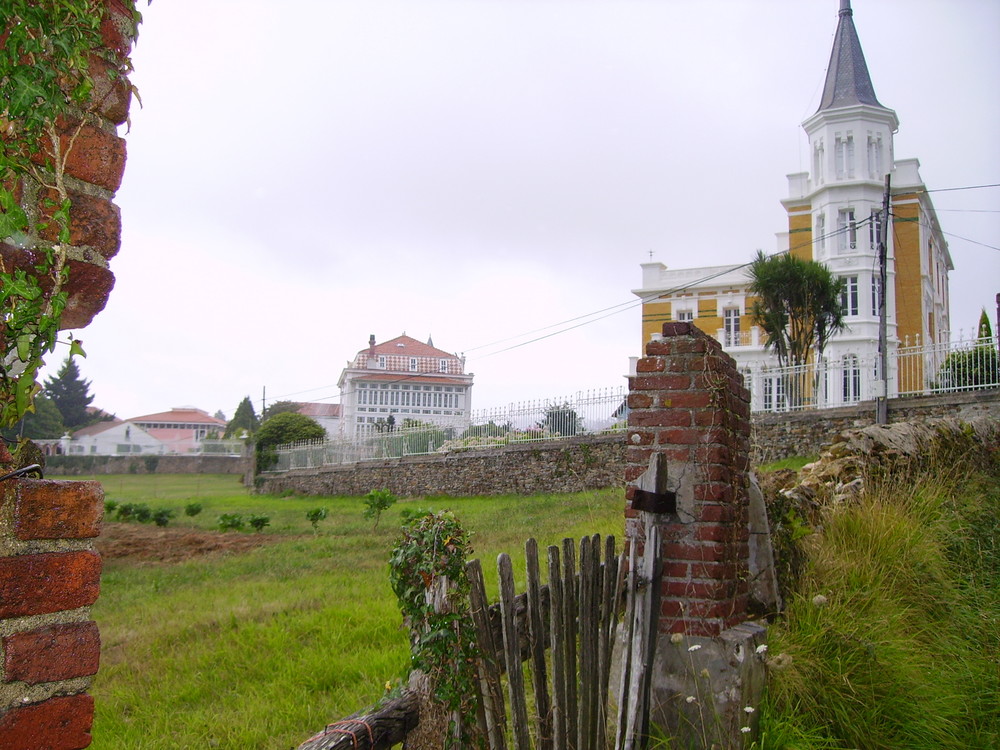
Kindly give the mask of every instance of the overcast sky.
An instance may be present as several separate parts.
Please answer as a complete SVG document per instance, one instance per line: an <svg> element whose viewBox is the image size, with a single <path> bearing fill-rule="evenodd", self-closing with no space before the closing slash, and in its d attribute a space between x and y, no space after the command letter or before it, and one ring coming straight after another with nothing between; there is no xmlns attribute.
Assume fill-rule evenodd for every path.
<svg viewBox="0 0 1000 750"><path fill-rule="evenodd" d="M133 61L143 107L133 103L126 174L117 197L124 223L122 250L111 264L118 281L104 312L80 333L89 356L78 363L98 406L125 419L188 404L230 416L243 396L268 400L337 401L339 372L373 333L380 342L404 333L467 357L467 370L475 373L474 409L622 384L629 357L640 354L640 314L630 290L641 286L640 264L652 258L674 268L748 261L759 247L771 252L787 221L779 200L787 195L786 174L806 170L807 140L799 124L817 109L837 21L838 0L296 0L164 0L146 7ZM854 18L879 100L897 112L896 158L917 157L929 189L1000 184L1000 4L993 0L854 0ZM1000 189L942 191L933 196L956 268L951 277L953 329L974 327L981 307L993 314L1000 285ZM51 373L65 350L49 357Z"/></svg>

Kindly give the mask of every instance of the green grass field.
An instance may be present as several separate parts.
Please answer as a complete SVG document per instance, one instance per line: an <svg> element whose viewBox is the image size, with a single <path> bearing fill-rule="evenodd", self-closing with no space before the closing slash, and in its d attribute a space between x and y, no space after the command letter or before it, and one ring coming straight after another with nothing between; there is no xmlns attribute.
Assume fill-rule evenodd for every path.
<svg viewBox="0 0 1000 750"><path fill-rule="evenodd" d="M474 554L484 561L488 584L495 591L495 558L502 551L519 561L525 540L533 535L542 546L595 533L623 536L623 493L611 491L549 496L478 498L434 498L400 502L384 513L377 531L362 516L362 499L249 496L233 476L128 475L100 477L109 501L139 503L177 511L169 526L213 529L221 513L266 514L272 519L264 534L281 539L250 552L197 558L178 564L151 564L125 560L106 560L100 601L92 609L102 634L102 663L92 691L97 704L92 747L98 750L140 750L192 748L292 748L326 725L378 700L389 681L396 684L408 669L407 637L388 580L388 561L404 507L454 511L473 535ZM327 506L329 514L314 533L305 512ZM204 508L194 519L183 515L183 506L197 500Z"/></svg>
<svg viewBox="0 0 1000 750"><path fill-rule="evenodd" d="M384 514L377 530L362 517L363 499L251 496L230 476L128 476L102 477L108 499L177 510L172 526L213 529L221 513L266 514L272 519L265 535L276 541L247 552L196 558L179 564L150 564L127 559L106 561L101 598L92 610L103 635L102 665L92 691L97 703L93 747L102 750L215 748L288 750L328 723L373 703L408 670L407 638L388 581L387 562L404 509L453 510L472 533L476 556L483 560L489 588L496 592L495 558L501 551L511 553L523 588L523 543L531 535L543 546L594 533L622 537L624 500L618 491L528 497L436 498L400 502ZM800 541L806 562L781 617L770 626L768 691L761 709L762 738L751 750L962 749L1000 746L1000 473L995 461L984 469L950 466L881 482L857 502L816 508L811 529ZM315 534L305 513L316 506L330 508ZM182 507L195 500L204 506L198 517L185 518Z"/></svg>

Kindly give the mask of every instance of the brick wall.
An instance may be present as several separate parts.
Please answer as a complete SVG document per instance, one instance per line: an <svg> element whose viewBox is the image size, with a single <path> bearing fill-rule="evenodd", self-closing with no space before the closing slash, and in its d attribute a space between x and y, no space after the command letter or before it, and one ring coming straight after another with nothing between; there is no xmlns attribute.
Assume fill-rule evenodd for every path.
<svg viewBox="0 0 1000 750"><path fill-rule="evenodd" d="M94 700L86 693L99 663L100 641L96 624L90 618L89 607L98 597L101 563L92 541L100 532L104 495L99 483L10 479L0 482L0 746L6 750L76 750L90 745ZM70 246L66 248L69 276L64 286L68 296L60 327L67 329L84 328L105 305L115 280L108 263L120 249L122 219L113 198L122 181L126 157L125 142L116 131L127 120L132 87L124 78L110 79L105 62L95 55L91 57L93 88L88 114L63 117L56 125L62 153L67 155L65 183L71 202ZM108 12L100 27L104 50L126 57L135 35L131 1L104 0ZM0 254L6 268L31 269L37 262L37 245L56 240L54 221L35 229L22 247L0 242ZM51 215L52 190L26 179L16 191L32 225L45 224ZM40 166L51 158L52 144L42 141L35 159Z"/></svg>
<svg viewBox="0 0 1000 750"><path fill-rule="evenodd" d="M89 746L94 700L86 693L99 666L100 640L96 624L91 620L89 608L98 598L101 560L92 542L100 533L104 494L99 483L22 479L0 481L0 746L8 750L72 750Z"/></svg>
<svg viewBox="0 0 1000 750"><path fill-rule="evenodd" d="M655 454L664 454L676 499L676 510L665 514L641 513L630 507L626 512L626 537L641 545L649 522L660 525L664 566L660 603L660 631L712 637L746 619L748 592L748 549L749 395L731 357L725 354L717 341L689 323L670 323L663 325L663 339L646 344L646 356L638 361L635 376L630 379L629 415L626 454L626 501L633 502L637 488L636 481L647 471Z"/></svg>
<svg viewBox="0 0 1000 750"><path fill-rule="evenodd" d="M64 288L69 298L62 319L63 329L84 328L104 307L115 282L108 262L120 249L121 224L120 211L112 201L123 177L126 158L125 140L117 135L117 127L127 121L132 88L126 79L108 80L107 65L95 56L91 58L94 87L88 123L83 125L69 150L66 167L66 182L71 202L71 246L67 249L69 276ZM131 14L120 0L105 0L110 13L100 29L107 49L128 52L135 30ZM20 187L21 203L33 224L46 221L54 209L49 203L56 193L28 179ZM30 270L37 262L35 251L0 242L0 254L8 268L18 267ZM63 153L67 149L80 123L80 118L68 117L57 122ZM41 242L55 242L56 222L49 222L48 227L34 230L23 246L30 248ZM50 157L51 145L43 142L34 159L40 164Z"/></svg>

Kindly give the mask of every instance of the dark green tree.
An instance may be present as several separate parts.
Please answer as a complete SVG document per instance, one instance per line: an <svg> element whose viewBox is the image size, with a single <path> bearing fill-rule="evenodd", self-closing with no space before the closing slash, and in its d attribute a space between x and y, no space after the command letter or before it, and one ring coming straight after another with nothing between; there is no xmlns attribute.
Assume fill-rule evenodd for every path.
<svg viewBox="0 0 1000 750"><path fill-rule="evenodd" d="M983 308L980 316L977 333L977 339L992 338L992 330L989 318L985 309Z"/></svg>
<svg viewBox="0 0 1000 750"><path fill-rule="evenodd" d="M243 435L244 431L250 435L254 435L259 427L260 423L256 414L249 396L247 396L241 401L234 414L232 419L227 423L224 438L228 439L233 438L239 438Z"/></svg>
<svg viewBox="0 0 1000 750"><path fill-rule="evenodd" d="M1000 362L989 319L984 308L979 319L976 344L970 348L952 352L947 357L938 374L938 387L953 389L971 389L1000 384Z"/></svg>
<svg viewBox="0 0 1000 750"><path fill-rule="evenodd" d="M544 420L537 426L553 434L568 436L576 435L581 430L581 419L578 414L568 403L547 407Z"/></svg>
<svg viewBox="0 0 1000 750"><path fill-rule="evenodd" d="M820 360L831 335L846 329L841 297L845 288L845 281L837 277L824 265L815 261L807 261L787 253L770 257L759 251L750 268L751 283L748 290L756 298L751 307L751 318L765 332L765 346L775 353L781 366L797 366Z"/></svg>
<svg viewBox="0 0 1000 750"><path fill-rule="evenodd" d="M277 460L276 446L300 441L320 439L326 436L325 429L310 417L292 412L284 412L274 416L262 423L256 434L256 463L258 472L265 471L273 467Z"/></svg>
<svg viewBox="0 0 1000 750"><path fill-rule="evenodd" d="M89 393L90 381L82 379L74 358L68 356L54 378L44 381L44 392L55 404L61 414L65 428L72 429L82 427L94 421L88 409L94 397Z"/></svg>
<svg viewBox="0 0 1000 750"><path fill-rule="evenodd" d="M0 431L0 435L9 441L14 441L22 437L34 440L43 439L58 439L65 433L65 428L61 414L53 401L40 393L35 400L35 410L26 414L22 419L10 428Z"/></svg>
<svg viewBox="0 0 1000 750"><path fill-rule="evenodd" d="M260 420L261 424L278 414L285 413L296 413L301 407L301 403L290 401L277 401L265 407L261 415Z"/></svg>

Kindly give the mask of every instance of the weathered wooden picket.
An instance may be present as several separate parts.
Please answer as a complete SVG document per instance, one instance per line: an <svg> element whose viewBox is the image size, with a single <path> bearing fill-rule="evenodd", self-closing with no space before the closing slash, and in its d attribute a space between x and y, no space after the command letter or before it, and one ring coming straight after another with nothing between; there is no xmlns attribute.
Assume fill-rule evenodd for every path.
<svg viewBox="0 0 1000 750"><path fill-rule="evenodd" d="M488 604L480 560L471 560L465 568L471 585L470 602L480 655L478 668L481 706L478 717L465 717L478 723L492 750L605 750L609 745L609 731L617 726L615 747L626 748L636 732L625 728L643 725L642 708L636 717L636 700L628 701L635 675L626 652L622 678L615 691L619 710L617 721L609 721L609 690L613 652L618 625L626 596L644 587L637 585L635 552L630 558L633 573L629 575L624 554L616 556L614 536L581 538L578 557L576 541L568 539L547 549L548 583L541 583L538 544L531 538L526 544L526 592L515 596L512 563L506 552L497 558L501 600ZM407 694L377 709L332 724L300 746L298 750L387 750L404 739L417 722L417 704L412 695ZM635 611L633 601L628 601L628 613Z"/></svg>
<svg viewBox="0 0 1000 750"><path fill-rule="evenodd" d="M541 584L537 543L532 539L526 543L526 593L515 597L511 560L505 553L498 557L500 634L490 621L479 560L471 561L466 568L472 585L471 603L481 657L480 679L486 725L491 750L508 749L507 737L512 737L514 750L568 750L604 750L608 724L608 690L612 650L624 584L622 561L615 556L615 539L607 537L602 561L600 536L581 539L578 573L575 541L566 538L561 546L548 547L548 585ZM528 663L535 713L528 717L527 690L522 663ZM499 677L506 672L507 702L505 706Z"/></svg>

